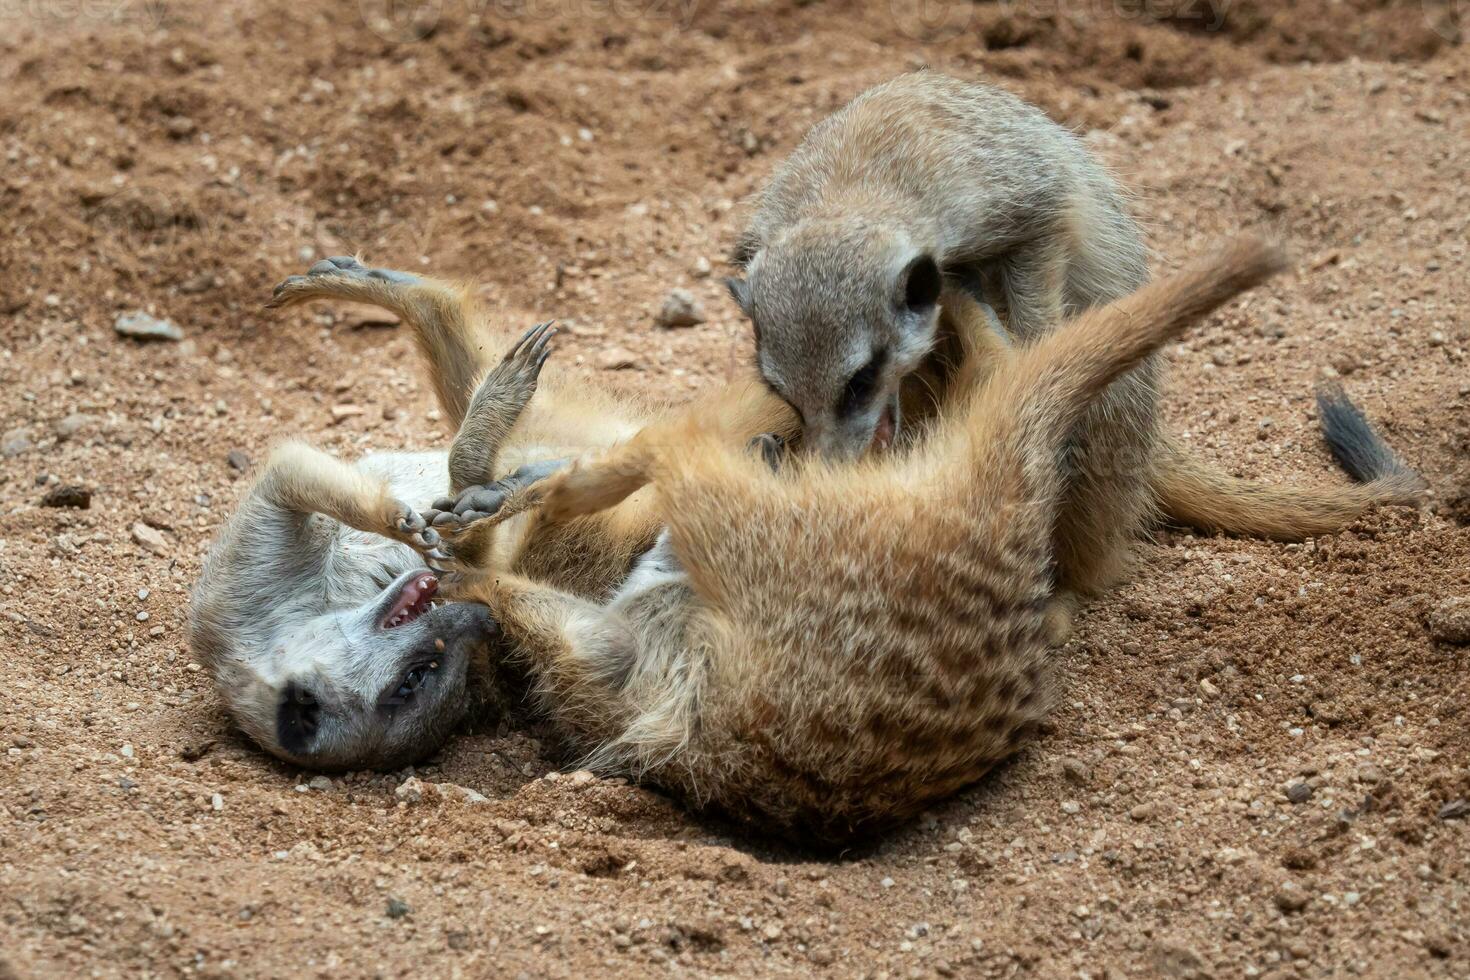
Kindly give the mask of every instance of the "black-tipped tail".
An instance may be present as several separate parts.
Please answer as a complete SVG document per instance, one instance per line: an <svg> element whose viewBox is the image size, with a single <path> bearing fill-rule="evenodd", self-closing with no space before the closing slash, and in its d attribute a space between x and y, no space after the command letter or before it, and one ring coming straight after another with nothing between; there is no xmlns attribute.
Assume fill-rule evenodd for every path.
<svg viewBox="0 0 1470 980"><path fill-rule="evenodd" d="M1357 482L1366 483L1392 476L1417 476L1394 453L1337 381L1327 381L1317 385L1316 396L1323 433L1333 458Z"/></svg>

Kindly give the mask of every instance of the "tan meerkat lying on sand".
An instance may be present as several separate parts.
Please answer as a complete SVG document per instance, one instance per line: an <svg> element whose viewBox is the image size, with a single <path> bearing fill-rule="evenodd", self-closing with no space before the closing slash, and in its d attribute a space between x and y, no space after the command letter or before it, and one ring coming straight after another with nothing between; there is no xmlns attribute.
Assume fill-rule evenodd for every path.
<svg viewBox="0 0 1470 980"><path fill-rule="evenodd" d="M951 406L911 450L838 465L809 457L773 470L759 453L743 452L717 412L695 411L652 426L598 460L577 462L538 485L542 521L557 524L609 507L651 482L665 529L610 600L597 601L497 567L455 576L446 594L485 603L526 670L538 705L597 770L634 777L782 836L839 845L903 820L978 778L1009 754L1049 707L1051 674L1045 623L1056 585L1055 520L1063 495L1060 467L1072 428L1108 385L1210 311L1280 268L1280 252L1246 236L1206 258L1009 352L997 370L960 371ZM982 313L973 305L955 312L965 336L984 337Z"/></svg>

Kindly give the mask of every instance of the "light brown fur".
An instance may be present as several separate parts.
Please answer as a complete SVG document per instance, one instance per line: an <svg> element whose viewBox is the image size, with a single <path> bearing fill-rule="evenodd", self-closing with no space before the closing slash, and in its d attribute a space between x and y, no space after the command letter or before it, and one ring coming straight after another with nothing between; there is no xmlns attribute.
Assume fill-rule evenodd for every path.
<svg viewBox="0 0 1470 980"><path fill-rule="evenodd" d="M525 577L489 571L455 585L458 596L485 602L528 666L541 705L601 769L629 773L779 833L837 844L903 819L980 776L1010 753L1050 704L1045 614L1054 588L1051 534L1060 500L1057 460L1067 432L1101 389L1207 311L1275 271L1280 254L1249 237L1184 271L1079 319L1012 355L1006 368L958 396L957 410L910 453L838 467L811 460L778 475L738 450L719 416L695 410L549 481L542 516L553 524L598 509L652 481L669 534L670 568L604 606Z"/></svg>

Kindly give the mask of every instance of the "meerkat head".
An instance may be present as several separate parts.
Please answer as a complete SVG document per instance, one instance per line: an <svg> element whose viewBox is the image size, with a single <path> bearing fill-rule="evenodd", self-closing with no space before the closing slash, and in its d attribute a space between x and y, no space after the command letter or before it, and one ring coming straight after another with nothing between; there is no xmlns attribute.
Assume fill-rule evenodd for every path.
<svg viewBox="0 0 1470 980"><path fill-rule="evenodd" d="M392 769L412 762L436 750L466 713L472 700L467 685L468 665L498 628L485 607L473 603L436 603L437 578L425 569L406 573L366 601L311 614L282 613L268 630L256 637L212 619L208 605L197 603L189 634L195 654L210 671L236 722L264 749L292 763L313 769ZM281 596L283 610L290 609L291 597Z"/></svg>
<svg viewBox="0 0 1470 980"><path fill-rule="evenodd" d="M943 274L932 253L900 236L860 221L838 219L799 223L754 253L747 266L747 278L727 280L730 292L754 325L759 372L769 386L796 409L803 423L803 443L819 454L838 459L853 459L872 449L884 449L892 443L900 428L899 391L902 380L918 367L935 342Z"/></svg>

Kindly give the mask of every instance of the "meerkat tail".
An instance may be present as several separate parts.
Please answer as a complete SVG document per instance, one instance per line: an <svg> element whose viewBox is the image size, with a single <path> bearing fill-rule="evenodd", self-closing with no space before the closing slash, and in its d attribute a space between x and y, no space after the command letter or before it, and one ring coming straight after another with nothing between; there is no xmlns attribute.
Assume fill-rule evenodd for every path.
<svg viewBox="0 0 1470 980"><path fill-rule="evenodd" d="M1338 381L1326 381L1317 386L1316 397L1324 438L1334 459L1353 479L1365 484L1393 481L1399 486L1412 489L1413 500L1421 499L1427 485L1421 477L1401 461L1346 393Z"/></svg>
<svg viewBox="0 0 1470 980"><path fill-rule="evenodd" d="M1023 453L1051 450L1103 388L1193 323L1242 292L1264 281L1285 266L1285 256L1278 246L1254 235L1241 235L1215 251L1113 303L1087 311L1028 347L1021 348L1009 369L981 389L969 412L976 434L1008 435L996 432L995 425L1012 426L1022 440L1012 448ZM1020 444L1040 438L1045 445Z"/></svg>
<svg viewBox="0 0 1470 980"><path fill-rule="evenodd" d="M1195 456L1170 436L1162 439L1154 491L1164 513L1172 521L1208 532L1293 542L1336 532L1378 504L1417 504L1423 497L1424 484L1417 475L1403 468L1360 483L1334 487L1310 488L1275 485L1233 477Z"/></svg>

